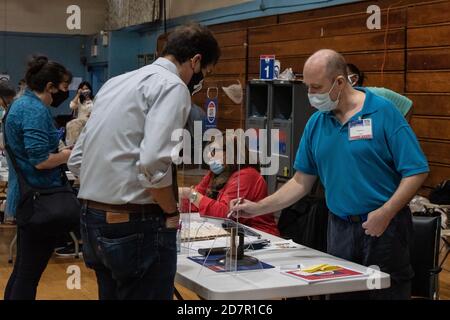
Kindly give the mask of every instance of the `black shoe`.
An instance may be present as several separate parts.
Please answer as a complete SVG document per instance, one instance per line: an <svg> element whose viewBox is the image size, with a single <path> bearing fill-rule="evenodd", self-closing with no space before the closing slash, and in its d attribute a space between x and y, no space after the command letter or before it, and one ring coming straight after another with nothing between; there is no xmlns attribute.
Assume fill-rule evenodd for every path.
<svg viewBox="0 0 450 320"><path fill-rule="evenodd" d="M75 247L74 243L71 243L65 247L56 249L55 252L56 255L60 257L74 257L76 256ZM82 253L82 246L83 245L79 244L79 254L81 257Z"/></svg>

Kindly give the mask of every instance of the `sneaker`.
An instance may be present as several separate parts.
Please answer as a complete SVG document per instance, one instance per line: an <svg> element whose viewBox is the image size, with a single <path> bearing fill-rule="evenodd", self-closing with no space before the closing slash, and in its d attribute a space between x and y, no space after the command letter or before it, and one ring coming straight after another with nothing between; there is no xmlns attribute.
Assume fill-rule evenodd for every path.
<svg viewBox="0 0 450 320"><path fill-rule="evenodd" d="M75 257L76 255L75 250L75 246L73 242L71 243L65 247L56 249L55 252L56 255L60 257ZM79 244L79 256L82 256L82 246L83 245Z"/></svg>

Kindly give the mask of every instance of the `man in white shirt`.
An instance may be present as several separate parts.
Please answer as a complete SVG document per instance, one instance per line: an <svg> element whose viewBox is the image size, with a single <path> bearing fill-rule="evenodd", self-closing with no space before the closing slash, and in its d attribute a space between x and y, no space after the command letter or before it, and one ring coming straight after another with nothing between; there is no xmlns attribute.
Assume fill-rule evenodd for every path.
<svg viewBox="0 0 450 320"><path fill-rule="evenodd" d="M174 188L176 176L173 172L171 152L177 143L170 140L173 130L184 128L191 106L190 93L217 62L220 56L220 50L217 41L207 28L196 24L189 24L178 28L170 35L162 56L151 65L113 78L106 82L96 96L92 114L76 144L68 164L70 170L80 177L79 197L84 202L81 222L83 243L83 253L86 265L96 271L100 299L172 299L174 278L176 270L176 235L179 219Z"/></svg>

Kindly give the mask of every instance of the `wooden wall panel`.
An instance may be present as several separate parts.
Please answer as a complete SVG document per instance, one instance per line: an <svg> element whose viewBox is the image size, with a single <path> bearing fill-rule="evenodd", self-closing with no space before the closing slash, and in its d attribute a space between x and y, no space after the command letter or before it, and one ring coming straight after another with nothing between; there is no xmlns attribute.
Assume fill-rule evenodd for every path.
<svg viewBox="0 0 450 320"><path fill-rule="evenodd" d="M408 9L408 27L412 27L422 25L450 22L450 4L448 1L444 1L440 3L427 4L429 5L414 6Z"/></svg>
<svg viewBox="0 0 450 320"><path fill-rule="evenodd" d="M407 32L407 55L406 88L409 96L413 101L413 115L411 121L411 125L419 139L423 149L430 163L431 173L424 185L429 188L433 188L443 180L450 178L450 59L450 17L449 13L450 1L442 1L435 3L408 7Z"/></svg>
<svg viewBox="0 0 450 320"><path fill-rule="evenodd" d="M408 36L408 48L420 48L429 47L446 46L450 45L450 24L446 24L444 25L437 25L421 27L413 27L408 29L407 38Z"/></svg>
<svg viewBox="0 0 450 320"><path fill-rule="evenodd" d="M224 75L237 74L237 75L246 73L246 60L244 59L239 59L234 60L219 60L219 62L215 67L213 71L212 75Z"/></svg>
<svg viewBox="0 0 450 320"><path fill-rule="evenodd" d="M450 71L423 71L419 72L407 72L407 92L445 93L449 92L450 76Z"/></svg>
<svg viewBox="0 0 450 320"><path fill-rule="evenodd" d="M429 162L446 164L450 164L450 142L435 141L427 140L421 140L420 142L423 150L427 157Z"/></svg>
<svg viewBox="0 0 450 320"><path fill-rule="evenodd" d="M408 50L407 59L407 70L443 70L450 69L450 47L439 47L441 48L413 49Z"/></svg>
<svg viewBox="0 0 450 320"><path fill-rule="evenodd" d="M282 70L291 66L296 74L301 75L305 61L314 51L325 48L331 48L343 53L348 62L356 64L366 75L366 86L386 87L405 94L413 100L413 114L411 124L430 163L431 173L421 192L425 194L442 180L450 178L450 0L435 1L427 0L394 1L388 0L369 0L350 4L308 11L221 24L210 27L216 34L222 49L222 57L213 74L206 79L205 86L219 86L219 100L218 123L220 129L244 127L245 105L235 105L222 91L220 87L236 83L239 77L245 89L245 80L257 78L259 74L259 54L275 54L280 61ZM379 5L382 9L382 30L366 30L366 20L369 16L366 12L367 7L373 4ZM193 101L202 106L206 98L206 89L194 97ZM387 8L390 6L388 38L385 46ZM166 40L162 37L158 41L158 51Z"/></svg>
<svg viewBox="0 0 450 320"><path fill-rule="evenodd" d="M417 136L422 139L430 139L445 140L443 141L450 140L450 118L439 117L421 116L413 116L411 121L411 125L415 132Z"/></svg>
<svg viewBox="0 0 450 320"><path fill-rule="evenodd" d="M340 35L347 35L357 33L366 33L368 30L366 24L367 14L359 14L333 18L327 18L316 21L317 20L302 22L288 23L249 29L249 45L269 42L275 39L277 42L304 39L315 39L324 37L328 37ZM390 14L391 23L390 24L390 29L400 28L404 26L406 22L406 9L392 11ZM384 11L382 19L386 19L386 14ZM270 33L266 31L270 27Z"/></svg>
<svg viewBox="0 0 450 320"><path fill-rule="evenodd" d="M351 4L347 4L331 7L312 10L281 15L279 18L280 23L286 22L301 21L312 19L316 19L333 16L344 16L357 13L365 13L369 5L377 5L381 8L383 12L390 7L392 12L397 8L402 8L416 5L418 4L442 2L443 1L431 0L405 0L401 1L385 0L367 0Z"/></svg>
<svg viewBox="0 0 450 320"><path fill-rule="evenodd" d="M215 36L221 48L222 47L239 46L243 46L247 41L247 30L238 30L236 31L225 32L219 33L215 33Z"/></svg>
<svg viewBox="0 0 450 320"><path fill-rule="evenodd" d="M365 82L365 86L378 87L385 87L394 91L401 93L403 93L405 89L404 72L386 72L382 74L379 72L374 73L370 72L365 73L366 78Z"/></svg>
<svg viewBox="0 0 450 320"><path fill-rule="evenodd" d="M419 115L442 116L450 117L450 94L437 94L420 93L416 94L406 94L413 102L413 115Z"/></svg>
<svg viewBox="0 0 450 320"><path fill-rule="evenodd" d="M429 176L425 182L424 185L425 187L434 188L444 180L449 179L450 175L450 166L439 165L435 164L430 164L430 172Z"/></svg>
<svg viewBox="0 0 450 320"><path fill-rule="evenodd" d="M264 54L272 53L281 56L288 56L306 54L310 54L320 49L327 48L335 50L342 53L359 51L384 50L384 42L385 32L368 32L361 34L357 34L311 39L297 40L282 42L276 42L260 44L249 47L249 58L256 58ZM387 43L388 49L397 49L404 48L405 44L405 29L389 30Z"/></svg>
<svg viewBox="0 0 450 320"><path fill-rule="evenodd" d="M247 53L246 46L233 46L229 47L221 48L221 56L220 60L244 59L246 60L247 58Z"/></svg>
<svg viewBox="0 0 450 320"><path fill-rule="evenodd" d="M239 30L246 29L252 27L258 27L258 26L275 24L279 21L277 16L269 16L267 17L257 18L226 23L209 26L210 29L214 32L223 32L235 30Z"/></svg>
<svg viewBox="0 0 450 320"><path fill-rule="evenodd" d="M318 19L326 17L341 16L346 16L350 14L361 13L366 13L367 9L369 5L377 5L384 11L391 7L391 12L398 8L405 7L417 3L431 2L433 0L406 0L402 1L382 0L368 0L366 1L362 1L352 4L348 4L326 8L323 8L314 10L299 12L282 15L278 18L280 23L286 22L301 21L314 19ZM367 17L369 16L367 13Z"/></svg>
<svg viewBox="0 0 450 320"><path fill-rule="evenodd" d="M353 63L366 72L380 72L383 62L384 52L378 51L368 51L366 52L350 53L344 54L345 57L348 63ZM405 68L405 57L404 50L389 50L386 56L385 71L403 71ZM310 54L305 55L289 56L276 56L281 62L281 68L290 67L297 73L302 73L304 64L310 55ZM248 72L254 74L259 74L259 59L250 59L248 62Z"/></svg>

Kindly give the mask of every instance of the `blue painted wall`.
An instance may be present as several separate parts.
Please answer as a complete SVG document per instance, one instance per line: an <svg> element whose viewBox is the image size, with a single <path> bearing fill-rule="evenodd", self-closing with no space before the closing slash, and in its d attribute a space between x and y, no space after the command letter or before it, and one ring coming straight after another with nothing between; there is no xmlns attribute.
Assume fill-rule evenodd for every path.
<svg viewBox="0 0 450 320"><path fill-rule="evenodd" d="M135 32L121 31L111 32L109 54L109 76L113 77L126 72L137 69L138 65L138 59L137 57L140 52L140 45L141 47L140 37L139 33Z"/></svg>
<svg viewBox="0 0 450 320"><path fill-rule="evenodd" d="M0 72L6 72L10 75L12 85L16 86L19 80L24 78L27 62L33 54L42 54L62 64L72 72L75 77L85 77L85 69L80 60L81 47L84 40L82 36L49 35L45 34L17 33L10 33L0 32L0 39L5 41L0 41ZM68 114L70 111L67 101L57 109L51 109L55 115L60 114ZM3 44L6 43L6 51ZM70 96L74 96L73 91Z"/></svg>

